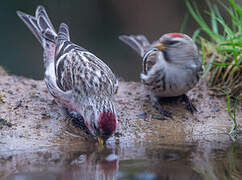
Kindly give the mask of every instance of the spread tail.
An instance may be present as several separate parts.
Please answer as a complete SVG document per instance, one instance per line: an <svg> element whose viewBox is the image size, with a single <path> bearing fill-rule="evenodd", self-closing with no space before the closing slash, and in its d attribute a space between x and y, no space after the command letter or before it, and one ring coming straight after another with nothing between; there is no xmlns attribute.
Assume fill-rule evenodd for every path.
<svg viewBox="0 0 242 180"><path fill-rule="evenodd" d="M130 36L125 35L121 35L120 37L119 35L119 39L132 48L142 57L144 56L145 52L149 49L150 45L149 41L147 39L144 35L128 35Z"/></svg>
<svg viewBox="0 0 242 180"><path fill-rule="evenodd" d="M19 11L16 12L17 14L35 36L41 44L44 49L46 45L46 40L48 41L55 42L55 39L57 35L51 22L43 6L38 6L35 13L35 17L27 14L23 12Z"/></svg>

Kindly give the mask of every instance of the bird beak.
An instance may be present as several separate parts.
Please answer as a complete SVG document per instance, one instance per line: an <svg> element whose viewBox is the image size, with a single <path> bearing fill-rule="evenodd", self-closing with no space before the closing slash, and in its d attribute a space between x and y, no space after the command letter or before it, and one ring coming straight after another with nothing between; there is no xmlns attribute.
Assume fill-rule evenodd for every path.
<svg viewBox="0 0 242 180"><path fill-rule="evenodd" d="M161 43L158 43L154 45L154 48L158 48L157 49L162 51L163 50L167 47L165 45Z"/></svg>
<svg viewBox="0 0 242 180"><path fill-rule="evenodd" d="M97 138L100 145L104 145L102 144L104 143L102 138L98 136Z"/></svg>

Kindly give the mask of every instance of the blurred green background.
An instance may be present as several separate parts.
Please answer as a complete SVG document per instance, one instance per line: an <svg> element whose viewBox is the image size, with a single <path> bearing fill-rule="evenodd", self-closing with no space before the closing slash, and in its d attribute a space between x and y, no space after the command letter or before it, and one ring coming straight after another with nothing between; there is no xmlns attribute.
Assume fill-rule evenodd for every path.
<svg viewBox="0 0 242 180"><path fill-rule="evenodd" d="M109 0L63 0L13 0L9 1L2 1L0 8L0 20L1 24L0 33L0 47L1 51L0 56L0 64L12 73L29 77L36 79L43 79L44 70L42 60L42 50L41 46L22 21L16 16L16 9L33 15L37 5L44 5L52 22L57 30L60 23L64 22L69 25L71 36L71 41L84 47L106 62L118 76L128 80L134 80L138 81L141 70L141 60L135 52L123 44L117 37L121 34L143 34L147 36L150 41L157 39L163 34L169 32L178 32L184 20L185 15L189 13L183 0ZM190 36L197 27L196 23L189 17L186 27L185 32ZM201 9L205 6L205 1L198 1Z"/></svg>

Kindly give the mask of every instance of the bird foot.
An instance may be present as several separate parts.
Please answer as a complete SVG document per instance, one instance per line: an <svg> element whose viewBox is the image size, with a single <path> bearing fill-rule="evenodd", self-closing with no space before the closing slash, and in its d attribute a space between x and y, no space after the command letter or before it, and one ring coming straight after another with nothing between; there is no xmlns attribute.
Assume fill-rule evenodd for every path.
<svg viewBox="0 0 242 180"><path fill-rule="evenodd" d="M186 109L192 113L193 114L198 111L195 106L194 106L192 102L186 94L185 94L183 95L182 96L182 101L186 102L185 103Z"/></svg>
<svg viewBox="0 0 242 180"><path fill-rule="evenodd" d="M160 104L156 103L155 102L154 107L155 109L159 111L160 115L164 118L162 119L166 119L166 117L171 118L172 118L172 113L162 108Z"/></svg>

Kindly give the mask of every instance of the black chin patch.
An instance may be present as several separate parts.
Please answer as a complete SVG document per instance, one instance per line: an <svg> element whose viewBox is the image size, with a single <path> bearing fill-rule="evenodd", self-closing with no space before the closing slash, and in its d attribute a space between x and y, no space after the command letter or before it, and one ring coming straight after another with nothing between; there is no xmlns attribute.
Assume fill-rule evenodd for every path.
<svg viewBox="0 0 242 180"><path fill-rule="evenodd" d="M168 56L166 51L165 50L161 52L163 52L163 54L165 61L169 62L170 60Z"/></svg>

